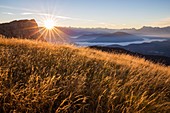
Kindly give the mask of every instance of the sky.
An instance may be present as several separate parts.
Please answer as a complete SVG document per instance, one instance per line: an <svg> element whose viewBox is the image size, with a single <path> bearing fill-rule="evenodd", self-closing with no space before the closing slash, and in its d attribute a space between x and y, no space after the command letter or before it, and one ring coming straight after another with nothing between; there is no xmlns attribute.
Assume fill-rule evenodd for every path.
<svg viewBox="0 0 170 113"><path fill-rule="evenodd" d="M144 26L163 27L170 26L170 0L0 0L0 13L1 15L0 19L0 23L9 22L15 20L26 19L30 19L34 18L37 22L39 26L43 26L43 21L49 18L55 19L55 26L72 27L95 28L97 27L106 28L120 29L125 28L140 28Z"/></svg>

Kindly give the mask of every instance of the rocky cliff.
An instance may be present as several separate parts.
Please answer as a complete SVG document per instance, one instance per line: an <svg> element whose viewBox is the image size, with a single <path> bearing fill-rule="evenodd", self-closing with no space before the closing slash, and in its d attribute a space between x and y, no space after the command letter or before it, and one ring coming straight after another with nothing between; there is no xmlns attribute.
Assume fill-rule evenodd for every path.
<svg viewBox="0 0 170 113"><path fill-rule="evenodd" d="M43 38L39 36L41 36L39 30L38 26L35 20L33 19L29 20L23 20L13 21L9 23L6 23L0 24L0 34L4 35L7 38L11 38L13 37L17 38L36 39L41 39Z"/></svg>

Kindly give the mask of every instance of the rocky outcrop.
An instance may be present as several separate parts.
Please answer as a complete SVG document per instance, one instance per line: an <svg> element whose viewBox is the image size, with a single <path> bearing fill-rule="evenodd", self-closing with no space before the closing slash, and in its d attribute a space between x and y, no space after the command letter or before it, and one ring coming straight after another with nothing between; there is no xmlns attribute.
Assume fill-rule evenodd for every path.
<svg viewBox="0 0 170 113"><path fill-rule="evenodd" d="M18 38L25 39L23 38L30 39L41 39L43 38L39 36L41 36L39 30L38 26L35 20L33 19L29 20L23 20L13 21L9 23L6 23L0 24L0 34L4 35L6 38L10 38L15 37L13 38Z"/></svg>

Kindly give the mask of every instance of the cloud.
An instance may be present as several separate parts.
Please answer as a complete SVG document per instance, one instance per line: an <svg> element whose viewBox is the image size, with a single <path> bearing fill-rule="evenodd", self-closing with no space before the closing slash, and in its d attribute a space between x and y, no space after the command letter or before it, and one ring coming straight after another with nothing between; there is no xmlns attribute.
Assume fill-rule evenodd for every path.
<svg viewBox="0 0 170 113"><path fill-rule="evenodd" d="M10 15L14 15L14 13L8 12L2 12L2 14Z"/></svg>
<svg viewBox="0 0 170 113"><path fill-rule="evenodd" d="M27 12L23 12L25 13L21 13L21 15L31 15L35 13Z"/></svg>
<svg viewBox="0 0 170 113"><path fill-rule="evenodd" d="M63 16L59 15L55 15L39 12L41 11L35 10L24 8L20 8L8 6L0 5L0 8L7 9L17 10L24 11L23 13L20 13L20 15L33 15L34 14L35 15L48 16L58 19L68 20L81 21L90 21L88 22L93 21L95 20L86 19L78 18ZM6 13L4 14L9 14L10 16L10 13Z"/></svg>
<svg viewBox="0 0 170 113"><path fill-rule="evenodd" d="M19 10L26 11L39 12L37 10L33 10L25 8L20 8L8 6L0 5L0 8L6 9Z"/></svg>
<svg viewBox="0 0 170 113"><path fill-rule="evenodd" d="M85 19L77 18L65 16L57 15L57 16L52 14L42 13L33 13L36 15L47 16L52 17L58 19L69 20L73 20L77 21L75 20L82 21L93 21L95 20Z"/></svg>
<svg viewBox="0 0 170 113"><path fill-rule="evenodd" d="M103 26L101 27L112 28L113 28L117 26L117 25L109 23L102 22L98 24Z"/></svg>
<svg viewBox="0 0 170 113"><path fill-rule="evenodd" d="M65 16L61 16L57 15L58 16L54 15L45 13L34 13L34 15L45 16L45 17L49 17L52 18L50 17L57 19L70 20L74 19L73 18Z"/></svg>
<svg viewBox="0 0 170 113"><path fill-rule="evenodd" d="M51 14L43 13L34 13L35 15L46 16L55 18L62 19L73 19L71 17L61 16L56 16Z"/></svg>
<svg viewBox="0 0 170 113"><path fill-rule="evenodd" d="M160 20L161 21L154 22L149 25L153 26L158 27L163 27L170 26L170 16L169 18L165 18Z"/></svg>

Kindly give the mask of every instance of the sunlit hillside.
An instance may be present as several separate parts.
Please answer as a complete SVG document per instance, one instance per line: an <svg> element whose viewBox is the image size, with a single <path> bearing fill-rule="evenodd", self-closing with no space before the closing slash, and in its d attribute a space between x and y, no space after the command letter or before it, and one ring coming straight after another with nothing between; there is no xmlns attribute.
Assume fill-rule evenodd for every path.
<svg viewBox="0 0 170 113"><path fill-rule="evenodd" d="M79 48L72 45L53 45L48 43L17 39L8 39L0 38L0 113L18 112L39 113L39 112L46 113L56 112L57 113L84 113L133 113L131 112L137 113L170 112L170 67L167 67L152 63L139 58L123 54L111 54L86 48Z"/></svg>

